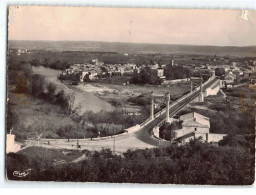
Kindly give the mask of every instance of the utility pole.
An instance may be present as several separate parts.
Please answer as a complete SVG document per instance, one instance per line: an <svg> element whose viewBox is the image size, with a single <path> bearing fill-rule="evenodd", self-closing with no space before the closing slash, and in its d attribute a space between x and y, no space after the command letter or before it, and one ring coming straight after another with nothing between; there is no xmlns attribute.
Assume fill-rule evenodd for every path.
<svg viewBox="0 0 256 195"><path fill-rule="evenodd" d="M166 95L166 122L169 122L169 109L170 99L170 95L168 92Z"/></svg>
<svg viewBox="0 0 256 195"><path fill-rule="evenodd" d="M191 89L190 92L194 91L193 90L193 81L191 77L190 79L190 85Z"/></svg>
<svg viewBox="0 0 256 195"><path fill-rule="evenodd" d="M78 131L78 120L77 122L77 150L79 150L79 144Z"/></svg>
<svg viewBox="0 0 256 195"><path fill-rule="evenodd" d="M79 144L78 131L78 121L75 121L77 125L76 129L77 128L76 130L77 132L77 151L79 148ZM79 108L77 107L76 106L76 111L72 113L72 110L71 113L69 116L70 119L75 120L71 118L72 116L79 112ZM78 120L78 119L77 118L77 120Z"/></svg>
<svg viewBox="0 0 256 195"><path fill-rule="evenodd" d="M114 135L113 144L113 152L115 155L115 137Z"/></svg>
<svg viewBox="0 0 256 195"><path fill-rule="evenodd" d="M151 101L150 114L150 118L153 119L154 117L154 94L152 90L151 95Z"/></svg>
<svg viewBox="0 0 256 195"><path fill-rule="evenodd" d="M204 98L203 89L203 82L202 84L203 80L201 76L200 83L200 102L204 102Z"/></svg>

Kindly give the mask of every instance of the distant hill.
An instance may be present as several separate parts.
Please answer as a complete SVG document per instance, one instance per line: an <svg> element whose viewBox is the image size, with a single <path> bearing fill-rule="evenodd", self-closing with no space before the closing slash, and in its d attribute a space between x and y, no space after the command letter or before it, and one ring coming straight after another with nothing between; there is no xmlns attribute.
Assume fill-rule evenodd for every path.
<svg viewBox="0 0 256 195"><path fill-rule="evenodd" d="M92 51L113 52L133 54L135 53L139 54L144 53L156 53L179 54L187 54L210 55L217 55L222 56L226 55L235 56L256 56L256 46L237 47L235 46L208 46L186 45L158 44L148 43L130 43L108 42L102 42L80 41L18 41L11 40L9 43L9 48L22 48L39 50L62 51Z"/></svg>

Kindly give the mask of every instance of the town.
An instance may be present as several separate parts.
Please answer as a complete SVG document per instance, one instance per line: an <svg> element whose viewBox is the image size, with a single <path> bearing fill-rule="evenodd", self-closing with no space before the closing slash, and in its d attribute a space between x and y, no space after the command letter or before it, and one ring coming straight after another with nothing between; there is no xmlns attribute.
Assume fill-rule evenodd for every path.
<svg viewBox="0 0 256 195"><path fill-rule="evenodd" d="M252 185L255 180L255 138L256 58L255 25L251 25L255 20L255 15L249 11L229 10L150 9L138 8L55 7L39 6L35 9L31 6L10 7L7 54L6 91L6 176L8 180L31 181L130 183L163 184L240 185ZM244 21L244 17L249 17L248 21Z"/></svg>
<svg viewBox="0 0 256 195"><path fill-rule="evenodd" d="M86 82L95 81L101 79L126 76L136 76L143 71L148 72L151 76L159 79L158 84L167 84L169 79L167 80L166 75L167 69L171 67L176 67L180 66L188 70L192 73L189 76L201 77L206 81L211 75L215 75L219 77L221 81L221 85L226 88L230 88L237 83L244 83L249 82L254 84L256 80L255 70L256 64L256 60L247 60L241 61L240 59L236 61L231 61L222 57L218 59L216 55L215 57L208 59L210 63L194 64L190 64L180 65L171 60L169 64L160 64L156 62L152 62L148 64L142 64L138 65L130 63L124 64L106 64L103 62L101 62L97 59L92 59L90 63L82 64L74 64L69 67L62 72L59 77L62 80L72 80L75 85L78 82ZM171 80L178 80L169 82L170 83L178 82L187 81L188 75L183 75L178 79L170 79ZM223 64L215 63L215 61L220 61L224 62ZM122 84L126 85L130 82L128 81Z"/></svg>

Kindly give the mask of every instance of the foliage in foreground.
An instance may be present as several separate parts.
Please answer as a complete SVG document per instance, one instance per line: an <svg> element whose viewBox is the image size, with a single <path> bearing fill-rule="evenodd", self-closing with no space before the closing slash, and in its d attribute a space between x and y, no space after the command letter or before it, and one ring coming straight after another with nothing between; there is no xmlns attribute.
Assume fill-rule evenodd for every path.
<svg viewBox="0 0 256 195"><path fill-rule="evenodd" d="M12 170L17 167L17 160L19 164L26 164L26 168L30 167L25 161L30 157L17 154L15 158L10 153L7 157L7 175L9 179L15 179L39 181L65 181L88 182L113 182L117 183L121 182L136 183L162 183L185 184L202 184L225 185L251 185L254 181L254 151L247 147L242 146L236 147L223 146L219 147L203 143L196 140L186 145L178 147L176 146L171 146L164 148L158 148L132 151L128 150L123 156L115 155L108 148L99 152L90 152L86 151L86 159L78 163L70 163L59 166L51 167L42 171L38 165L34 164L30 175L24 178L12 177Z"/></svg>

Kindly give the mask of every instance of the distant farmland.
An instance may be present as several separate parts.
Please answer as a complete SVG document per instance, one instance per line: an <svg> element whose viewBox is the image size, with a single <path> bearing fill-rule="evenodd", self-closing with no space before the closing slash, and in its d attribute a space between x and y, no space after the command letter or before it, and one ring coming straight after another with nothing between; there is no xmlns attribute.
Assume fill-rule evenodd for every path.
<svg viewBox="0 0 256 195"><path fill-rule="evenodd" d="M239 47L231 46L207 46L185 45L157 44L147 43L129 43L107 42L100 42L78 41L19 41L9 40L9 48L25 48L31 50L38 50L61 51L85 51L112 52L134 54L147 54L154 53L177 54L187 54L208 55L212 55L225 56L225 55L242 57L243 56L253 57L256 56L256 46Z"/></svg>

